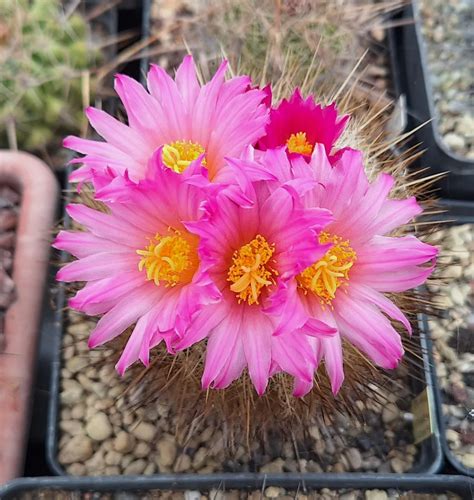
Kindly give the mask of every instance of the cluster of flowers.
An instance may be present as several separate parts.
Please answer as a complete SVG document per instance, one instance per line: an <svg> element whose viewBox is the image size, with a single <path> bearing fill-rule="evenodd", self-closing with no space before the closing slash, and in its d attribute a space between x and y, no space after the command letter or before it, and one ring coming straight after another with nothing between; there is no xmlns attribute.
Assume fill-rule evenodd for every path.
<svg viewBox="0 0 474 500"><path fill-rule="evenodd" d="M291 98L272 108L271 88L254 88L246 75L225 80L227 62L223 62L210 82L200 86L192 57L186 57L178 69L174 80L159 66L151 66L147 79L148 93L137 81L118 74L115 87L128 115L128 126L96 108L86 109L91 124L106 142L67 137L65 146L85 155L73 161L83 165L72 173L72 181L93 184L95 198L105 204L104 212L76 203L66 207L70 216L86 230L59 232L54 245L78 258L58 271L58 281L87 283L70 301L70 306L89 315L103 315L88 339L90 348L104 344L135 325L116 368L121 374L138 359L147 366L151 349L163 342L171 355L207 338L206 357L202 381L203 388L226 388L247 369L258 394L264 394L270 377L281 371L294 377L294 396L303 396L312 388L315 371L322 359L336 394L344 379L342 339L352 344L382 368L393 369L404 354L401 339L389 318L412 330L406 317L384 293L401 292L422 284L432 271L437 250L413 236L391 237L392 231L422 212L414 197L402 200L389 198L395 179L383 173L372 183L367 178L361 152L350 148L334 149L349 117L339 116L334 105L322 107L296 90Z"/></svg>

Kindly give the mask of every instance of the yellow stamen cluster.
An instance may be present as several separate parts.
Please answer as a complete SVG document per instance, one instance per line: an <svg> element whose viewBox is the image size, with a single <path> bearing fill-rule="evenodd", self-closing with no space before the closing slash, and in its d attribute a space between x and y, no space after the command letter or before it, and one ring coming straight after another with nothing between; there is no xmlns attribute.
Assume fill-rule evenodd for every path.
<svg viewBox="0 0 474 500"><path fill-rule="evenodd" d="M146 279L150 281L153 280L155 285L159 286L161 281L165 282L165 286L169 286L173 287L182 282L186 282L190 280L195 269L197 258L195 248L181 235L180 231L174 230L170 230L171 235L162 235L158 233L151 239L149 244L142 250L137 250L136 253L141 256L138 266L139 271L146 270Z"/></svg>
<svg viewBox="0 0 474 500"><path fill-rule="evenodd" d="M322 258L304 271L298 277L299 285L307 291L311 291L320 298L323 305L326 304L330 305L335 296L336 290L342 285L346 285L349 278L349 272L356 259L356 252L350 247L348 239L343 241L341 237L322 232L319 237L320 243L333 243L333 245Z"/></svg>
<svg viewBox="0 0 474 500"><path fill-rule="evenodd" d="M290 136L286 143L289 152L307 155L311 155L314 145L310 143L307 139L305 132L299 132L295 134L294 133Z"/></svg>
<svg viewBox="0 0 474 500"><path fill-rule="evenodd" d="M254 239L234 252L232 259L233 263L229 269L228 274L228 282L234 283L229 287L237 295L239 302L246 301L249 305L254 304L258 304L259 297L263 288L274 283L273 276L278 274L276 270L267 265L274 253L275 249L275 244L269 244L263 236L257 235Z"/></svg>
<svg viewBox="0 0 474 500"><path fill-rule="evenodd" d="M170 144L166 144L163 148L162 153L163 163L168 167L177 173L181 173L190 165L192 161L196 160L201 154L205 153L205 149L200 144L189 141L176 141ZM203 163L204 167L206 163L204 159Z"/></svg>

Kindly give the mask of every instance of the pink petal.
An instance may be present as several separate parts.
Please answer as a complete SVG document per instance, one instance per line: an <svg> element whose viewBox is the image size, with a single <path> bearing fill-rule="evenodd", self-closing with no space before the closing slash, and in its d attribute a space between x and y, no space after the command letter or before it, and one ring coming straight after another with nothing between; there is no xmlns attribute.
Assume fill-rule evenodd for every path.
<svg viewBox="0 0 474 500"><path fill-rule="evenodd" d="M122 300L99 320L98 324L91 333L88 343L89 348L94 348L107 342L118 336L141 316L147 313L153 305L155 298L147 294L145 290L139 288Z"/></svg>
<svg viewBox="0 0 474 500"><path fill-rule="evenodd" d="M340 335L338 333L333 336L321 339L322 350L324 358L325 366L328 375L331 382L331 386L333 394L336 395L339 391L344 379L343 358L343 353Z"/></svg>
<svg viewBox="0 0 474 500"><path fill-rule="evenodd" d="M271 320L257 307L246 307L242 316L241 332L245 355L248 365L249 374L258 394L262 396L267 386L270 371L271 359L272 335L275 328Z"/></svg>
<svg viewBox="0 0 474 500"><path fill-rule="evenodd" d="M215 381L220 379L222 373L230 369L233 373L234 369L228 367L229 362L239 362L232 355L241 334L242 324L242 308L235 308L227 311L228 315L226 320L220 322L212 331L208 338L205 366L202 378L202 387L205 389L214 386Z"/></svg>
<svg viewBox="0 0 474 500"><path fill-rule="evenodd" d="M341 333L346 338L354 345L368 355L375 363L384 368L391 369L396 367L404 352L399 334L394 330L389 320L378 311L376 307L364 301L359 301L344 294L339 294L334 302L336 320Z"/></svg>
<svg viewBox="0 0 474 500"><path fill-rule="evenodd" d="M131 254L114 254L102 253L91 255L68 264L59 270L56 276L56 280L69 282L80 281L88 281L106 278L114 274L128 272L138 268L138 256Z"/></svg>
<svg viewBox="0 0 474 500"><path fill-rule="evenodd" d="M380 293L368 287L358 283L351 282L350 289L351 294L357 301L368 301L376 306L393 319L402 323L405 327L411 336L412 328L410 323L406 316L402 312L392 301Z"/></svg>
<svg viewBox="0 0 474 500"><path fill-rule="evenodd" d="M92 127L110 144L137 161L145 163L155 148L143 139L144 138L135 130L120 122L103 111L92 107L86 108L86 114Z"/></svg>
<svg viewBox="0 0 474 500"><path fill-rule="evenodd" d="M86 206L77 204L71 204L66 207L67 214L77 222L87 227L91 232L97 236L105 238L130 248L134 250L143 248L146 241L146 237L140 229L131 226L118 218L90 208Z"/></svg>
<svg viewBox="0 0 474 500"><path fill-rule="evenodd" d="M196 75L196 71L192 55L186 55L184 58L176 73L176 83L187 110L191 113L200 90L200 86Z"/></svg>
<svg viewBox="0 0 474 500"><path fill-rule="evenodd" d="M54 240L53 247L60 250L66 251L78 258L86 257L93 254L106 251L112 253L123 252L123 247L117 243L100 238L88 232L76 231L77 232L67 231L60 231Z"/></svg>

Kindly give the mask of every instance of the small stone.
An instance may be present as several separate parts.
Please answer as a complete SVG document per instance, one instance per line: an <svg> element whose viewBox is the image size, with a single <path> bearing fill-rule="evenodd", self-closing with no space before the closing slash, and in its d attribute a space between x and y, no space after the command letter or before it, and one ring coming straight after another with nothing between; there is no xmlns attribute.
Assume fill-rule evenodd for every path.
<svg viewBox="0 0 474 500"><path fill-rule="evenodd" d="M460 442L460 438L459 433L452 429L447 429L445 435L446 435L446 439L451 443L456 444Z"/></svg>
<svg viewBox="0 0 474 500"><path fill-rule="evenodd" d="M150 452L150 447L147 443L143 442L139 442L135 447L133 451L134 456L138 458L144 458L148 456Z"/></svg>
<svg viewBox="0 0 474 500"><path fill-rule="evenodd" d="M465 141L463 137L457 134L451 132L451 133L446 134L443 139L444 139L445 144L451 149L456 150L461 150L465 148Z"/></svg>
<svg viewBox="0 0 474 500"><path fill-rule="evenodd" d="M265 465L260 468L260 473L267 474L278 473L282 473L285 462L283 459L279 458Z"/></svg>
<svg viewBox="0 0 474 500"><path fill-rule="evenodd" d="M60 429L64 432L70 435L70 436L83 435L85 434L84 426L82 422L75 420L62 420L59 424Z"/></svg>
<svg viewBox="0 0 474 500"><path fill-rule="evenodd" d="M155 435L156 431L156 427L154 425L142 421L136 426L132 430L132 434L138 439L142 441L148 442L152 441Z"/></svg>
<svg viewBox="0 0 474 500"><path fill-rule="evenodd" d="M120 464L122 459L122 455L116 451L112 450L108 451L106 455L104 460L107 465L115 466Z"/></svg>
<svg viewBox="0 0 474 500"><path fill-rule="evenodd" d="M227 500L227 492L224 492L221 488L220 490L212 489L209 493L209 500Z"/></svg>
<svg viewBox="0 0 474 500"><path fill-rule="evenodd" d="M133 461L133 456L131 455L126 455L122 458L121 464L120 464L123 470L124 469Z"/></svg>
<svg viewBox="0 0 474 500"><path fill-rule="evenodd" d="M356 471L360 469L362 465L362 458L360 453L358 449L356 448L349 448L346 453L347 461L348 459L349 464L353 470L357 470Z"/></svg>
<svg viewBox="0 0 474 500"><path fill-rule="evenodd" d="M130 452L133 447L134 443L134 439L125 431L120 431L117 435L114 441L114 449L118 452L122 454L126 454L126 453Z"/></svg>
<svg viewBox="0 0 474 500"><path fill-rule="evenodd" d="M469 453L461 457L461 461L464 466L468 468L474 468L474 454L470 453Z"/></svg>
<svg viewBox="0 0 474 500"><path fill-rule="evenodd" d="M278 498L278 497L283 495L286 493L284 489L272 486L266 488L264 493L267 498Z"/></svg>
<svg viewBox="0 0 474 500"><path fill-rule="evenodd" d="M399 418L400 414L400 412L397 406L393 403L389 403L383 408L382 415L382 419L385 424L389 424L393 422Z"/></svg>
<svg viewBox="0 0 474 500"><path fill-rule="evenodd" d="M80 356L76 357L74 357L66 361L65 365L66 369L70 371L73 375L81 371L89 364L89 360L86 357Z"/></svg>
<svg viewBox="0 0 474 500"><path fill-rule="evenodd" d="M185 500L201 500L201 494L199 491L195 491L187 490L189 491L185 491L184 494Z"/></svg>
<svg viewBox="0 0 474 500"><path fill-rule="evenodd" d="M91 440L87 437L82 435L78 435L71 438L60 451L59 455L59 459L60 463L67 465L72 463L77 462L81 463L90 458L93 454L93 448Z"/></svg>
<svg viewBox="0 0 474 500"><path fill-rule="evenodd" d="M71 410L71 418L78 420L82 420L84 418L85 414L85 409L84 405L80 404L76 404Z"/></svg>
<svg viewBox="0 0 474 500"><path fill-rule="evenodd" d="M343 494L339 497L340 499L341 500L357 500L357 493L353 492L348 492Z"/></svg>
<svg viewBox="0 0 474 500"><path fill-rule="evenodd" d="M188 454L183 454L178 457L174 469L175 472L188 472L191 467L191 459Z"/></svg>
<svg viewBox="0 0 474 500"><path fill-rule="evenodd" d="M70 474L74 476L81 476L86 474L87 473L85 465L81 463L73 463L67 467L67 472Z"/></svg>
<svg viewBox="0 0 474 500"><path fill-rule="evenodd" d="M202 466L204 466L209 454L208 449L204 447L200 447L195 453L193 458L192 465L195 470L199 470Z"/></svg>
<svg viewBox="0 0 474 500"><path fill-rule="evenodd" d="M144 475L151 475L155 473L156 469L155 464L153 463L149 463L146 467L143 472Z"/></svg>
<svg viewBox="0 0 474 500"><path fill-rule="evenodd" d="M15 228L17 223L17 215L15 211L11 209L0 209L0 231L2 233Z"/></svg>
<svg viewBox="0 0 474 500"><path fill-rule="evenodd" d="M133 461L125 468L124 473L126 475L137 475L142 474L145 469L147 465L147 462L143 459L139 459L134 461Z"/></svg>
<svg viewBox="0 0 474 500"><path fill-rule="evenodd" d="M111 436L113 430L106 414L102 412L98 412L89 419L86 425L86 431L89 436L93 439L97 441L103 441Z"/></svg>
<svg viewBox="0 0 474 500"><path fill-rule="evenodd" d="M156 458L156 462L159 468L166 467L170 467L174 462L176 458L177 452L177 447L174 438L170 435L165 435L157 442L157 448L158 454Z"/></svg>
<svg viewBox="0 0 474 500"><path fill-rule="evenodd" d="M309 434L313 439L316 442L320 440L321 438L319 427L316 425L312 425L308 430Z"/></svg>
<svg viewBox="0 0 474 500"><path fill-rule="evenodd" d="M395 473L401 473L405 472L407 463L398 457L395 457L390 460L390 464L392 469Z"/></svg>
<svg viewBox="0 0 474 500"><path fill-rule="evenodd" d="M365 499L368 500L388 500L388 496L386 492L382 490L378 490L374 489L375 490L369 490L365 491Z"/></svg>

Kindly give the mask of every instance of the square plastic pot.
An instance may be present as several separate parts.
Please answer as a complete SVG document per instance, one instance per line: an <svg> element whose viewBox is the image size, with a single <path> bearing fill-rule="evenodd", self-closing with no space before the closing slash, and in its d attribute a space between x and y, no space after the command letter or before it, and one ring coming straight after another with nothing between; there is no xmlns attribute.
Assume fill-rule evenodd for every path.
<svg viewBox="0 0 474 500"><path fill-rule="evenodd" d="M420 128L414 133L413 144L421 144L425 151L417 163L431 168L432 173L448 172L447 176L440 181L441 192L445 198L461 200L474 200L474 162L455 154L448 150L440 136L437 115L433 98L433 91L424 38L421 29L418 4L417 0L410 1L397 18L400 25L395 31L394 58L396 65L397 86L406 97L409 129Z"/></svg>

